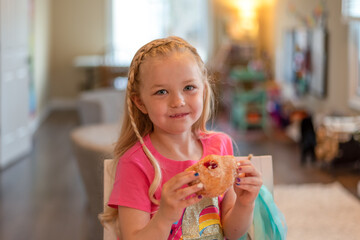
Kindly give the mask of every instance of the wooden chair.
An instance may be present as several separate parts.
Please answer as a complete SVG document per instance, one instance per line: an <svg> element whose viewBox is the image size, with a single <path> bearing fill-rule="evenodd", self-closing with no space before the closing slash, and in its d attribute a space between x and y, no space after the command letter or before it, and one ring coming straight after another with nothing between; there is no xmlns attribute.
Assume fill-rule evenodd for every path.
<svg viewBox="0 0 360 240"><path fill-rule="evenodd" d="M271 193L273 193L273 171L272 156L268 155L264 156L253 156L252 160L251 160L253 164L262 175L263 180L263 184L268 188ZM110 195L112 189L113 183L113 179L114 179L111 175L113 174L112 167L114 163L112 159L108 159L104 161L104 206L106 205ZM104 240L117 240L115 232L112 228L112 226L107 226L104 230ZM246 159L249 157L245 156L240 158Z"/></svg>

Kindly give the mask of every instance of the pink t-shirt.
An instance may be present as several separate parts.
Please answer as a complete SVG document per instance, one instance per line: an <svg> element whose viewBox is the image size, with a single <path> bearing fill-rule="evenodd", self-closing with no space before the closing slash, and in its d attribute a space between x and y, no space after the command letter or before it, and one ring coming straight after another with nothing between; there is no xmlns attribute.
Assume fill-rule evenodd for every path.
<svg viewBox="0 0 360 240"><path fill-rule="evenodd" d="M148 195L148 191L154 177L154 169L144 152L139 142L132 147L121 157L117 167L114 185L108 204L111 207L124 206L144 211L150 213L152 217L159 207L151 202ZM149 135L144 137L144 143L158 161L162 170L162 182L160 187L155 193L155 199L161 199L161 191L163 184L175 175L197 162L195 160L177 161L166 158L158 153L152 144ZM223 155L233 155L233 150L231 138L222 132L213 132L208 134L202 134L200 138L203 149L203 154L202 158L210 154ZM218 198L216 204L220 205L222 198ZM213 205L208 203L208 207ZM221 209L217 209L218 213Z"/></svg>

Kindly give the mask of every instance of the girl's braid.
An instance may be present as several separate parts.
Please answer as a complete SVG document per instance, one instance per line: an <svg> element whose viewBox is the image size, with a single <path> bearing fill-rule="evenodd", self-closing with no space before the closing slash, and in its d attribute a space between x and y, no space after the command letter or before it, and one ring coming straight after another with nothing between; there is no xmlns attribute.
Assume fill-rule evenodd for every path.
<svg viewBox="0 0 360 240"><path fill-rule="evenodd" d="M167 39L163 39L155 40L146 45L139 49L131 63L128 76L127 93L127 103L130 121L133 128L134 132L139 140L145 153L149 159L153 166L155 170L155 174L154 179L150 187L149 192L149 196L153 203L159 204L159 200L155 199L154 194L156 190L160 184L162 177L160 166L156 159L144 143L143 138L140 133L136 124L134 117L134 113L133 109L136 108L132 101L131 97L138 93L134 92L139 88L138 75L140 66L146 55L159 46L171 44L173 41L178 43L174 45L185 45L186 42L180 41L174 37L171 37Z"/></svg>

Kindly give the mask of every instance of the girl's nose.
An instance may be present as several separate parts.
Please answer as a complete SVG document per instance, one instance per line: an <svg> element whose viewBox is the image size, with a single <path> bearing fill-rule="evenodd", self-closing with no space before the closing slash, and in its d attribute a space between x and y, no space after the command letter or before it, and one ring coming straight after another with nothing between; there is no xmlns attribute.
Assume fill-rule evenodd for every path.
<svg viewBox="0 0 360 240"><path fill-rule="evenodd" d="M171 100L170 106L174 108L183 106L185 105L185 101L183 96L181 95L183 94L174 94Z"/></svg>

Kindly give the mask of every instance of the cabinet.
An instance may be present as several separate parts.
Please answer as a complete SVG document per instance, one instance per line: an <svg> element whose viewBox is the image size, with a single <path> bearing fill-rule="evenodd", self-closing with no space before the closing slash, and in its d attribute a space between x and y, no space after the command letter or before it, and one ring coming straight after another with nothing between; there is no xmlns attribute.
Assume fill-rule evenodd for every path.
<svg viewBox="0 0 360 240"><path fill-rule="evenodd" d="M29 95L30 76L29 69L29 0L0 0L0 169L9 165L15 160L31 151L31 140L32 134L30 130Z"/></svg>
<svg viewBox="0 0 360 240"><path fill-rule="evenodd" d="M267 96L265 86L265 74L261 72L250 70L246 68L233 68L230 72L230 76L234 87L232 92L232 96L231 119L233 124L241 129L247 129L251 127L260 127L265 130L267 123L267 112L266 108L267 100Z"/></svg>

